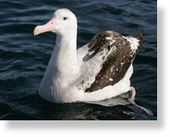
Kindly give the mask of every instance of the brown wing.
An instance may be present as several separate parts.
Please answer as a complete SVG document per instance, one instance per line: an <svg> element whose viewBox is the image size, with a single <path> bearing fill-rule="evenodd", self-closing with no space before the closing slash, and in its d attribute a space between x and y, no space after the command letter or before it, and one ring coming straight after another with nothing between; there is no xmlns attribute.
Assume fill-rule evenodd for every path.
<svg viewBox="0 0 170 137"><path fill-rule="evenodd" d="M104 87L109 85L113 85L122 79L126 73L128 69L135 57L137 52L137 49L136 51L132 51L130 46L130 42L125 38L120 35L119 33L111 31L106 31L95 36L91 41L89 45L89 52L90 52L96 53L106 48L109 50L110 49L114 47L116 49L108 55L102 67L102 68L98 74L97 76L96 74L95 80L91 85L90 87L85 90L85 92L91 92L104 88ZM109 39L111 41L108 41L108 37Z"/></svg>

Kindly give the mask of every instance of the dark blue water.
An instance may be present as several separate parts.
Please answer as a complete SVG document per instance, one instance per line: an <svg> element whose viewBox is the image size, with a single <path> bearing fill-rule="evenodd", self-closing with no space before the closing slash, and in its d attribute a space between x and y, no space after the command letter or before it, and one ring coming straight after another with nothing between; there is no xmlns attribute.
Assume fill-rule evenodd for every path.
<svg viewBox="0 0 170 137"><path fill-rule="evenodd" d="M90 119L114 119L118 120L131 119L137 119L144 120L157 119L157 77L156 73L157 69L157 29L156 31L157 21L156 0L73 0L38 0L34 1L30 0L12 0L14 1L1 0L0 3L0 60L0 119ZM111 107L106 107L98 105L82 103L66 104L55 104L47 102L40 98L37 92L39 85L54 47L55 39L55 35L50 33L43 34L37 38L33 37L32 32L35 25L44 23L51 18L54 11L58 8L65 7L70 9L78 16L78 44L81 46L88 42L95 34L105 30L114 30L124 34L136 35L139 31L143 33L145 41L136 58L134 64L134 73L131 79L132 81L132 85L136 87L137 93L136 102L139 104L148 108L153 112L154 116L147 115L146 113L132 105L119 105Z"/></svg>

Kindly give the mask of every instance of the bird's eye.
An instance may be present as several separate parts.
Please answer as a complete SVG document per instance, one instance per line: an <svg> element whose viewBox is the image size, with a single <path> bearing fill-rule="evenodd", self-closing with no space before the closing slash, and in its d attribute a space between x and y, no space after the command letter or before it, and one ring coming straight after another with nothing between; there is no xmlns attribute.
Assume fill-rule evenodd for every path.
<svg viewBox="0 0 170 137"><path fill-rule="evenodd" d="M64 16L63 20L67 20L69 18L65 17Z"/></svg>

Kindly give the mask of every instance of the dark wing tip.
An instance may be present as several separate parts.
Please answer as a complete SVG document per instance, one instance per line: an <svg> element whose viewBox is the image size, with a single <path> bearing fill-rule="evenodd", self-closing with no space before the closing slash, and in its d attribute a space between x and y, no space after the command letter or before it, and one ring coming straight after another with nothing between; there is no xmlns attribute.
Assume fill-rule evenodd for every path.
<svg viewBox="0 0 170 137"><path fill-rule="evenodd" d="M142 34L143 33L139 33L139 35L138 33L136 37L139 41L139 44L142 44L144 40L144 38Z"/></svg>

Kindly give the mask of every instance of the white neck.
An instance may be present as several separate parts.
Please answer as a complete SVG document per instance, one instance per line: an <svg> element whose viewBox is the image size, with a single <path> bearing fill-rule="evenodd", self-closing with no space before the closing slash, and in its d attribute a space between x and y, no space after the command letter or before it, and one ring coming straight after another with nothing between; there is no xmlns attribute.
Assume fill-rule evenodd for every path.
<svg viewBox="0 0 170 137"><path fill-rule="evenodd" d="M53 64L56 72L57 73L57 77L66 81L70 78L74 79L72 78L74 77L78 74L79 70L79 65L77 57L77 30L75 31L71 31L71 33L67 32L67 34L63 35L61 35L57 36L56 41L56 45L53 52L52 56L50 60L50 64Z"/></svg>

